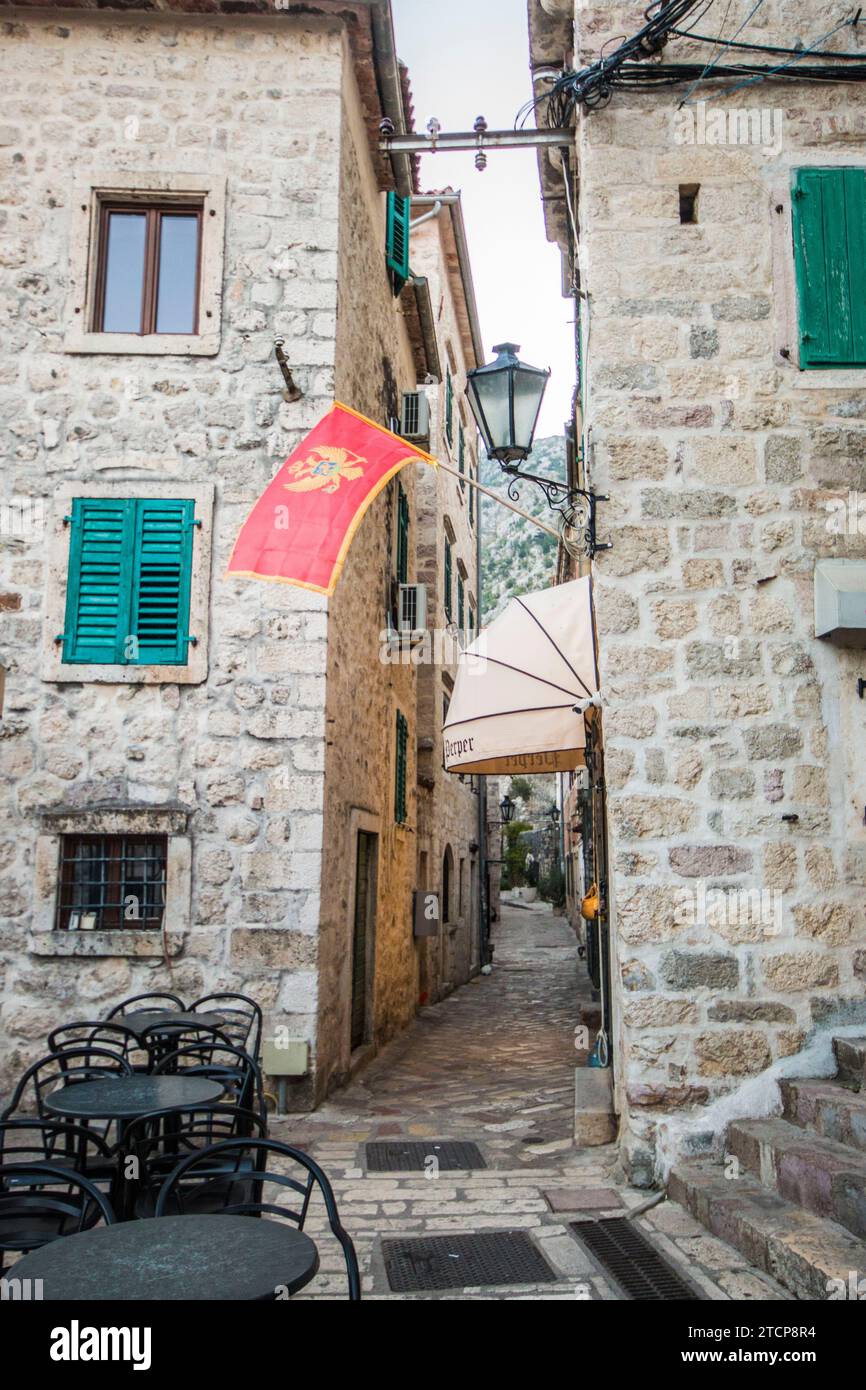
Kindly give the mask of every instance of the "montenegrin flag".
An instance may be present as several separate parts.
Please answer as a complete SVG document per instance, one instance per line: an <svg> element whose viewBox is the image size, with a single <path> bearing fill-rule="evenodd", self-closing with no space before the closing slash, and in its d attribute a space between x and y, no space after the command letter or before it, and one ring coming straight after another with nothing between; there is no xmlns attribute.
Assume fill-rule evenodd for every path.
<svg viewBox="0 0 866 1390"><path fill-rule="evenodd" d="M437 464L429 454L413 450L406 441L338 402L284 463L247 518L236 541L226 574L294 584L330 596L334 591L352 539L368 508L387 484L405 465L418 461Z"/></svg>

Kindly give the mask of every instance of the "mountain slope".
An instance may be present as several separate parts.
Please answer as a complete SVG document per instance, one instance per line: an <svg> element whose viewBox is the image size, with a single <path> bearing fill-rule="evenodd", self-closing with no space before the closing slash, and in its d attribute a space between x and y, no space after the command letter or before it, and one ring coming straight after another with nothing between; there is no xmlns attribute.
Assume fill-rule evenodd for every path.
<svg viewBox="0 0 866 1390"><path fill-rule="evenodd" d="M500 613L511 598L549 586L555 572L557 541L514 513L481 495L482 517L482 621L487 624ZM553 436L537 441L524 469L564 481L566 466L565 438ZM521 485L517 506L555 526L558 519L557 514L550 511L543 493L537 485L526 483ZM506 498L509 479L496 462L483 458L481 462L480 481Z"/></svg>

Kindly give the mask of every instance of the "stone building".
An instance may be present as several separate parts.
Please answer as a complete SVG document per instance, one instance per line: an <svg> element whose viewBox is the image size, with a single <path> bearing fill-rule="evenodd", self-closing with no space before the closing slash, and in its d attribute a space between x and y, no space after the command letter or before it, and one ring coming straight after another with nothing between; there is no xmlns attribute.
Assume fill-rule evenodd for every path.
<svg viewBox="0 0 866 1390"><path fill-rule="evenodd" d="M307 1047L289 1103L311 1105L414 1016L429 948L413 940L412 894L425 870L436 887L435 787L415 782L437 725L419 695L426 672L387 658L401 590L435 569L423 549L451 518L468 596L478 594L474 551L458 498L436 494L429 465L408 466L374 502L358 530L334 598L290 586L224 578L230 548L247 513L285 457L337 399L385 426L401 422L404 401L449 364L454 394L478 341L466 247L424 233L425 278L399 283L385 256L394 215L417 190L413 161L379 154L379 123L403 130L411 114L407 76L396 60L388 0L325 0L233 13L236 6L176 0L160 12L123 1L122 11L24 6L7 10L3 27L3 338L0 344L4 522L0 536L0 662L8 670L2 728L0 1053L7 1078L45 1048L46 1032L60 1021L102 1015L111 1003L140 991L171 988L189 1000L218 989L243 990L263 1003L268 1030ZM478 797L458 788L446 806L454 862L472 863ZM287 390L273 356L279 337L302 398ZM468 885L463 902L466 937L478 927ZM464 949L452 975L476 968Z"/></svg>
<svg viewBox="0 0 866 1390"><path fill-rule="evenodd" d="M866 95L859 85L797 81L795 60L787 81L755 83L735 92L717 80L700 83L679 110L689 84L646 91L613 84L609 102L556 114L574 122L574 142L564 157L541 154L548 234L561 245L580 323L581 382L571 474L612 499L599 508L599 537L614 546L593 560L604 709L603 752L591 775L607 780L607 816L587 810L596 792L572 792L568 824L573 867L581 863L588 836L602 858L602 942L609 940L612 1065L624 1160L635 1181L652 1182L676 1154L699 1152L719 1141L727 1119L776 1105L776 1089L747 1083L825 1066L831 1035L866 1023L866 835L858 633L817 636L813 594L827 560L850 563L827 572L862 596L866 542L858 508L866 455L863 396L866 375L861 242L866 192ZM538 96L552 89L542 70L585 69L644 25L644 4L530 0L531 49ZM840 18L835 5L767 0L741 33L753 5L733 1L724 34L772 47L810 46ZM661 60L705 67L720 58L716 44L671 36ZM837 34L831 47L866 54L863 25ZM695 28L717 35L726 7L718 5ZM572 905L587 886L573 883Z"/></svg>
<svg viewBox="0 0 866 1390"><path fill-rule="evenodd" d="M466 371L483 364L484 355L469 269L466 235L459 194L450 191L412 199L413 216L419 224L412 234L412 269L428 283L442 354L440 385L427 389L430 451L467 480L441 469L424 471L418 478L418 580L426 585L432 642L418 666L418 788L419 886L440 893L442 932L421 945L421 1001L434 1001L467 979L481 965L486 905L481 846L485 843L484 779L450 776L444 769L442 725L453 688L459 651L474 637L480 623L480 512L477 493L468 481L478 474L477 432L465 398Z"/></svg>

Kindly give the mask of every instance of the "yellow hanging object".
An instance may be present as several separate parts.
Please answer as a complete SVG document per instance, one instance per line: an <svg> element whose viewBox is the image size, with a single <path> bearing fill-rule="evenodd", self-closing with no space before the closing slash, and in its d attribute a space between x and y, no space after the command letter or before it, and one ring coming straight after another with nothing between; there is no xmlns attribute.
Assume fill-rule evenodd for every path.
<svg viewBox="0 0 866 1390"><path fill-rule="evenodd" d="M588 921L594 921L598 917L600 905L599 893L597 883L593 883L590 888L588 893L582 899L580 911L583 918Z"/></svg>

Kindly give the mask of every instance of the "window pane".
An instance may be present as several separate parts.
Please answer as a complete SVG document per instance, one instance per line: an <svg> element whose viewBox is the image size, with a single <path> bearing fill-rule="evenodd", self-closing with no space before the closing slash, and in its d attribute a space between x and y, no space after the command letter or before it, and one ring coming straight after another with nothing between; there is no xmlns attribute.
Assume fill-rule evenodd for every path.
<svg viewBox="0 0 866 1390"><path fill-rule="evenodd" d="M144 214L111 212L108 217L104 306L102 331L141 333L142 300L145 252L146 218Z"/></svg>
<svg viewBox="0 0 866 1390"><path fill-rule="evenodd" d="M198 217L190 215L162 214L161 221L156 329L160 333L191 333L195 331L198 246Z"/></svg>

